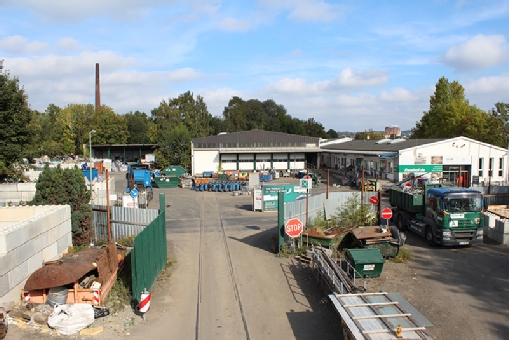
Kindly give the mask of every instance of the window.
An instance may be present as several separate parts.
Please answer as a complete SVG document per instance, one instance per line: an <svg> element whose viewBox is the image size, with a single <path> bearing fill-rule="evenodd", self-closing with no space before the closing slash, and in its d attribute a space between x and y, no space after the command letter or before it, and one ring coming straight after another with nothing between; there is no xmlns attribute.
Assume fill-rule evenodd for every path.
<svg viewBox="0 0 509 340"><path fill-rule="evenodd" d="M478 172L480 177L484 176L483 175L483 166L484 160L483 158L479 158Z"/></svg>
<svg viewBox="0 0 509 340"><path fill-rule="evenodd" d="M499 177L503 177L503 158L499 158L499 162L498 175Z"/></svg>
<svg viewBox="0 0 509 340"><path fill-rule="evenodd" d="M493 176L494 160L493 156L492 158L489 159L489 165L488 172L488 176L491 177Z"/></svg>

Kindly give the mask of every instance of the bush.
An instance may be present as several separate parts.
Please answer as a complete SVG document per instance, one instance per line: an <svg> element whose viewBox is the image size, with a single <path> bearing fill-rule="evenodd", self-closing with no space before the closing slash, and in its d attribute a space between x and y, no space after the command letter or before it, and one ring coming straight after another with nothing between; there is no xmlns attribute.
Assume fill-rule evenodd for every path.
<svg viewBox="0 0 509 340"><path fill-rule="evenodd" d="M413 255L411 251L408 249L404 247L401 247L399 250L398 254L393 260L394 262L399 263L404 263L413 259Z"/></svg>

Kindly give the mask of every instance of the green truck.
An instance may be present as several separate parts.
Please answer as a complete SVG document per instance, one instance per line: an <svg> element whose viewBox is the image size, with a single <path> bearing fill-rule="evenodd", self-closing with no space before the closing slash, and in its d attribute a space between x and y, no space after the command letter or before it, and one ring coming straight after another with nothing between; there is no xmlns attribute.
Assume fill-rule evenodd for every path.
<svg viewBox="0 0 509 340"><path fill-rule="evenodd" d="M470 189L444 187L440 184L425 184L418 188L402 188L398 186L389 188L389 201L392 207L393 214L392 219L399 230L410 230L426 238L427 242L431 246L439 245L446 246L469 245L483 242L483 198L481 192Z"/></svg>

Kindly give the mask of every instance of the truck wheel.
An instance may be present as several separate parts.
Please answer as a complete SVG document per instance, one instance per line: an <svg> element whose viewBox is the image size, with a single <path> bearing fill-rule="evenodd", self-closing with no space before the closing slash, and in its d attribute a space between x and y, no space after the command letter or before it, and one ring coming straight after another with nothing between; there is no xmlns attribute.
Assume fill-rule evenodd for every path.
<svg viewBox="0 0 509 340"><path fill-rule="evenodd" d="M399 231L405 231L407 229L405 225L403 223L403 218L404 218L402 214L398 214L396 222L396 225Z"/></svg>
<svg viewBox="0 0 509 340"><path fill-rule="evenodd" d="M427 241L429 246L435 246L436 244L434 234L432 228L429 226L427 226L425 231L426 239Z"/></svg>

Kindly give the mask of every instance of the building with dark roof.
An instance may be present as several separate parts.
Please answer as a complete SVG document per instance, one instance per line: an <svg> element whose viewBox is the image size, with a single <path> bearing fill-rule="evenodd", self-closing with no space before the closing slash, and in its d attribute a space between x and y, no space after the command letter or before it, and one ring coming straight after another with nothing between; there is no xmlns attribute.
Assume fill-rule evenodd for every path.
<svg viewBox="0 0 509 340"><path fill-rule="evenodd" d="M270 131L252 130L243 132L223 133L213 136L194 138L191 145L192 159L192 174L201 173L208 171L231 170L247 171L273 169L280 170L305 169L306 164L318 165L318 155L320 151L319 143L320 139L316 137L309 137Z"/></svg>

